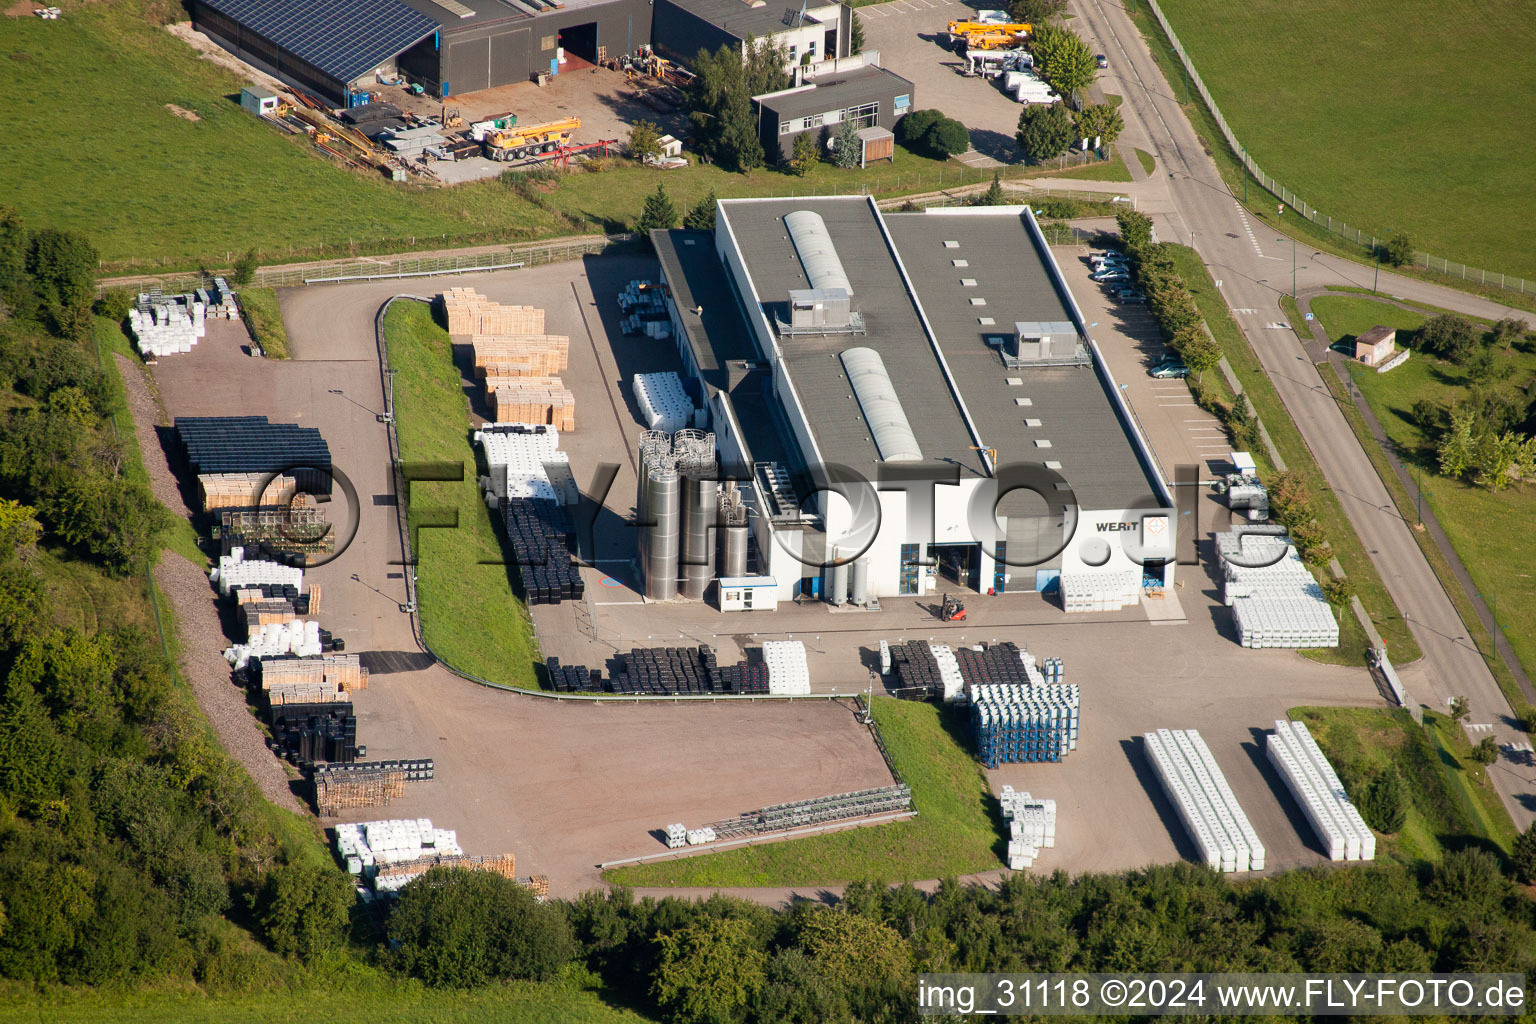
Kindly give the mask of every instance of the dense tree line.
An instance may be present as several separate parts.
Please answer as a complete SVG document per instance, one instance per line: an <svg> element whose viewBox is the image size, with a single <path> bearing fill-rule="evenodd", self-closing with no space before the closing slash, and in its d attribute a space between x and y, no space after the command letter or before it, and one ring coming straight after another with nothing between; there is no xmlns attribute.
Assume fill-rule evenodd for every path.
<svg viewBox="0 0 1536 1024"><path fill-rule="evenodd" d="M764 165L765 157L751 103L752 96L789 87L790 79L784 69L788 59L787 49L748 38L743 50L723 44L717 51L699 50L691 67L695 74L686 91L694 147L703 159L731 170L748 171Z"/></svg>

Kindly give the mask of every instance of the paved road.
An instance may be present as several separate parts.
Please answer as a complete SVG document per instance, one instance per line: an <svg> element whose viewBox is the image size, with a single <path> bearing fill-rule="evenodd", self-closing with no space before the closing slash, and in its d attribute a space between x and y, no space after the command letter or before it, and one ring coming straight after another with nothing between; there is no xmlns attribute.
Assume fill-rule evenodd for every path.
<svg viewBox="0 0 1536 1024"><path fill-rule="evenodd" d="M1299 246L1293 255L1291 239L1281 241L1240 207L1202 147L1124 8L1111 0L1074 0L1079 26L1093 49L1106 53L1120 82L1128 136L1145 145L1158 159L1164 193L1159 197L1154 179L1128 186L1159 213L1159 233L1166 239L1192 244L1218 279L1228 302L1377 567L1426 656L1401 671L1407 688L1424 704L1442 709L1452 696L1465 695L1470 700L1469 737L1475 742L1492 733L1501 745L1525 740L1513 725L1510 708L1446 594L1294 332L1266 326L1282 318L1277 300L1295 283L1301 289L1336 283L1369 287L1373 270ZM1430 283L1383 273L1381 288L1391 294L1483 316L1532 315ZM1511 761L1506 753L1493 770L1493 780L1517 825L1523 829L1536 819L1536 767Z"/></svg>

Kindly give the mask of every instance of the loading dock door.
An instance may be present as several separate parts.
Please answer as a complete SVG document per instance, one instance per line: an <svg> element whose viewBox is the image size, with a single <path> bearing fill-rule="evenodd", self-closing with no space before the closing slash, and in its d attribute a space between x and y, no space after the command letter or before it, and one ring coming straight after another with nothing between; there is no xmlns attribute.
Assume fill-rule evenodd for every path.
<svg viewBox="0 0 1536 1024"><path fill-rule="evenodd" d="M453 42L449 49L447 78L451 81L455 95L489 88L491 82L491 42L490 38Z"/></svg>

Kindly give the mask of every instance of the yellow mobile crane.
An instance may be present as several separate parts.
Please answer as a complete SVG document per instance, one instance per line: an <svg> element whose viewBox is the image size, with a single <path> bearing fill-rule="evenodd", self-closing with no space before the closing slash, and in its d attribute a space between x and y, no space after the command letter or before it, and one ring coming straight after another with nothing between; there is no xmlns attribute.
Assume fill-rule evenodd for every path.
<svg viewBox="0 0 1536 1024"><path fill-rule="evenodd" d="M1000 49L1016 47L1032 35L1032 26L1027 23L989 23L973 21L952 21L947 25L951 42L969 49Z"/></svg>
<svg viewBox="0 0 1536 1024"><path fill-rule="evenodd" d="M519 125L487 131L483 143L485 155L492 160L506 162L541 153L552 152L569 144L574 134L581 126L580 119L573 117L536 125Z"/></svg>

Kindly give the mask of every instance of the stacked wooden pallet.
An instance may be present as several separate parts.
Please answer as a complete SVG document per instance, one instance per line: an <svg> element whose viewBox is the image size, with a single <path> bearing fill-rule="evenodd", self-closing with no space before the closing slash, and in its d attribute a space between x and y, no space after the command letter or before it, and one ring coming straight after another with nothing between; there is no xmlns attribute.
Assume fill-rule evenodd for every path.
<svg viewBox="0 0 1536 1024"><path fill-rule="evenodd" d="M544 309L523 305L504 305L488 299L471 288L460 287L448 289L442 297L450 335L485 335L544 334Z"/></svg>
<svg viewBox="0 0 1536 1024"><path fill-rule="evenodd" d="M368 688L369 671L361 665L357 654L330 654L319 657L301 658L261 658L260 684L264 690L274 686L297 683L317 684L322 683L348 693Z"/></svg>
<svg viewBox="0 0 1536 1024"><path fill-rule="evenodd" d="M499 423L522 423L553 426L562 432L574 430L574 396L558 377L515 377L495 379L495 386L487 385L487 393L491 399L495 421Z"/></svg>
<svg viewBox="0 0 1536 1024"><path fill-rule="evenodd" d="M278 707L303 704L331 704L350 703L351 694L337 689L336 684L321 682L319 683L290 683L278 684L266 689L264 693L268 707Z"/></svg>
<svg viewBox="0 0 1536 1024"><path fill-rule="evenodd" d="M471 338L476 376L547 376L560 373L567 368L569 357L569 337L561 335L476 335Z"/></svg>
<svg viewBox="0 0 1536 1024"><path fill-rule="evenodd" d="M548 876L544 875L535 875L517 880L532 890L535 896L541 899L547 898L550 884Z"/></svg>
<svg viewBox="0 0 1536 1024"><path fill-rule="evenodd" d="M339 774L317 774L314 779L317 811L321 817L336 817L345 809L386 805L392 799L405 796L406 771L395 769Z"/></svg>
<svg viewBox="0 0 1536 1024"><path fill-rule="evenodd" d="M198 475L198 479L203 498L203 510L236 509L266 506L270 507L287 506L296 495L296 482L293 477L266 473L215 473Z"/></svg>
<svg viewBox="0 0 1536 1024"><path fill-rule="evenodd" d="M296 620L298 616L291 602L287 600L262 599L253 601L242 602L239 608L244 617L248 639L259 634L262 626L285 623Z"/></svg>

